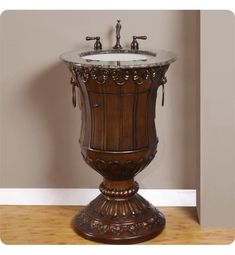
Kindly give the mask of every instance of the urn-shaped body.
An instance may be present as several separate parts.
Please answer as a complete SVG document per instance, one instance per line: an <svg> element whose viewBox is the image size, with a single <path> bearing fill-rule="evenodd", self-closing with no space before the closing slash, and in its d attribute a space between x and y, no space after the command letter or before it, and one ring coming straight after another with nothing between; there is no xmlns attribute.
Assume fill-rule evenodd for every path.
<svg viewBox="0 0 235 255"><path fill-rule="evenodd" d="M86 162L94 169L107 179L116 181L121 180L128 180L132 178L149 164L154 157L157 150L158 139L156 134L155 121L155 105L159 86L164 86L166 81L165 74L169 65L158 66L151 68L107 69L96 67L82 67L71 65L70 69L73 75L72 80L73 87L79 87L80 105L82 113L82 122L80 138L80 142L83 156Z"/></svg>

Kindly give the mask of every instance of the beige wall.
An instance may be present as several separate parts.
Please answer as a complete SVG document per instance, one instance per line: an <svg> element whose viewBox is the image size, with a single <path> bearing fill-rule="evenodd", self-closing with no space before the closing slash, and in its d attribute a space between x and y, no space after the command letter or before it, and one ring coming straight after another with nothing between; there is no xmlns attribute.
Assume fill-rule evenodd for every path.
<svg viewBox="0 0 235 255"><path fill-rule="evenodd" d="M234 88L235 82L234 72L235 68L235 22L234 15L228 11L201 11L201 80L200 84L201 102L200 106L201 108L201 146L200 153L201 157L200 170L200 179L199 200L200 210L199 214L201 226L235 226L235 214L234 207L235 203L234 188L235 174L234 176L235 166L235 127L234 123L235 115L235 92Z"/></svg>
<svg viewBox="0 0 235 255"><path fill-rule="evenodd" d="M1 58L4 62L1 85L1 118L2 152L1 187L66 187L97 188L101 178L85 164L81 157L78 142L80 124L80 113L78 109L74 110L71 101L70 75L64 64L59 61L58 56L65 51L80 49L89 49L93 48L93 42L85 42L85 35L100 35L104 48L110 48L114 43L114 29L115 23L118 18L122 19L121 42L125 47L129 47L132 35L147 35L149 40L140 42L140 48L161 48L173 51L177 54L178 59L170 68L167 74L168 82L166 89L165 108L160 107L160 99L157 103L157 117L156 124L160 140L158 154L146 170L137 176L142 188L195 188L197 166L198 136L197 130L198 120L197 109L199 100L197 89L199 85L199 49L199 14L195 11L9 11L3 13L1 17Z"/></svg>

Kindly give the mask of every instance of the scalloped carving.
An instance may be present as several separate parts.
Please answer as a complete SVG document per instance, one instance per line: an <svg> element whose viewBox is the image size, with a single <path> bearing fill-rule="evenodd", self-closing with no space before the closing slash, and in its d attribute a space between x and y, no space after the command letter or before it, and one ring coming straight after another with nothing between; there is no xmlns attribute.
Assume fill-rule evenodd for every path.
<svg viewBox="0 0 235 255"><path fill-rule="evenodd" d="M155 157L156 151L154 151L147 157L141 158L137 161L133 160L122 161L116 160L106 160L98 158L94 159L90 158L89 156L85 156L82 154L83 157L86 163L103 176L111 176L113 180L114 179L128 179L133 177L134 176L146 167L153 159Z"/></svg>
<svg viewBox="0 0 235 255"><path fill-rule="evenodd" d="M89 225L88 228L89 228L95 233L102 234L107 233L105 234L110 234L115 236L119 236L127 231L129 236L133 235L134 236L138 235L139 232L143 232L143 230L151 230L154 226L155 225L164 224L165 221L160 212L157 213L159 214L156 214L152 217L143 222L127 224L126 225L118 224L113 224L109 225L107 224L103 224L101 221L95 220L88 216L87 214L83 213L80 214L77 219L79 222L79 226L85 226Z"/></svg>
<svg viewBox="0 0 235 255"><path fill-rule="evenodd" d="M133 80L136 85L142 85L145 81L150 80L153 82L157 82L159 86L163 84L166 79L165 74L169 66L169 65L146 68L132 69L124 70L120 68L118 69L105 69L101 67L85 67L77 66L70 64L70 70L72 74L72 78L78 86L79 82L78 75L85 84L89 79L95 80L97 84L101 85L105 84L108 79L110 79L116 84L121 86L125 84L129 79Z"/></svg>
<svg viewBox="0 0 235 255"><path fill-rule="evenodd" d="M151 204L144 199L139 195L137 194L134 195L129 193L125 199L117 200L114 201L111 197L107 195L107 197L102 195L101 195L96 199L91 202L89 206L92 206L93 210L94 211L96 215L101 215L102 217L115 218L128 218L130 217L135 218L142 214L144 211L151 208ZM109 197L109 199L106 198Z"/></svg>

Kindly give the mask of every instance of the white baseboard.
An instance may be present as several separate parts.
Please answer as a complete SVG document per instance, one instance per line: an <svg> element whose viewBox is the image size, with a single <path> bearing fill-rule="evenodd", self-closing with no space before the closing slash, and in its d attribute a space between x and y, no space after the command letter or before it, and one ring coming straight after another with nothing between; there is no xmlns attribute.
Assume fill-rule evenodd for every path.
<svg viewBox="0 0 235 255"><path fill-rule="evenodd" d="M39 189L16 189L2 188L0 191L0 204L3 205L86 205L100 193L98 189L43 189L45 188ZM138 193L144 197L154 205L159 206L196 206L196 190L168 189L140 189Z"/></svg>

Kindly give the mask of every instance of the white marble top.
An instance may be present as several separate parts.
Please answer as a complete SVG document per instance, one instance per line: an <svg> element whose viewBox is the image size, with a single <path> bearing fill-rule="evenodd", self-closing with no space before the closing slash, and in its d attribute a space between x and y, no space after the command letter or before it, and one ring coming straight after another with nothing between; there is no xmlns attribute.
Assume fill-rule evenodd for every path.
<svg viewBox="0 0 235 255"><path fill-rule="evenodd" d="M171 52L163 50L156 50L158 51L150 50L131 50L126 49L122 50L105 50L83 51L84 52L78 51L74 51L65 53L60 56L60 58L67 63L71 63L75 65L82 66L98 66L104 68L139 68L159 66L170 64L176 60L175 54Z"/></svg>

